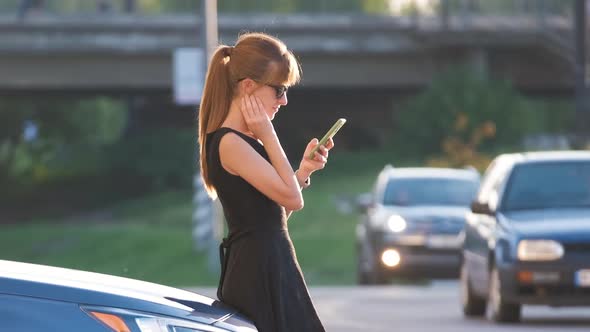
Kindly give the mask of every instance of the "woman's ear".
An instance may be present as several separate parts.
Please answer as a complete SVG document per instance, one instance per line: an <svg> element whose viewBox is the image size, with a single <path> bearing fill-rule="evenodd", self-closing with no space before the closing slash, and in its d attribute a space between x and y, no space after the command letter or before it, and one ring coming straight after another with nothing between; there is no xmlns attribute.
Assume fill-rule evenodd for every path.
<svg viewBox="0 0 590 332"><path fill-rule="evenodd" d="M249 78L246 78L239 82L239 89L240 93L248 95L251 95L253 92L257 87L257 83L253 80Z"/></svg>

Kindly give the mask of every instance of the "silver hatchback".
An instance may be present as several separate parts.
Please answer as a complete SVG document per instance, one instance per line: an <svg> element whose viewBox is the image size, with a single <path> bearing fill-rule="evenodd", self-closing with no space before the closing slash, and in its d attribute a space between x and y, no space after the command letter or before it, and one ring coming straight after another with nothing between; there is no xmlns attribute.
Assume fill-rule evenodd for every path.
<svg viewBox="0 0 590 332"><path fill-rule="evenodd" d="M372 191L370 202L364 209L356 229L358 283L363 284L386 284L395 276L453 277L458 275L460 246L462 241L459 236L465 222L465 216L474 197L479 184L480 174L474 169L426 168L396 168L387 165L379 175Z"/></svg>

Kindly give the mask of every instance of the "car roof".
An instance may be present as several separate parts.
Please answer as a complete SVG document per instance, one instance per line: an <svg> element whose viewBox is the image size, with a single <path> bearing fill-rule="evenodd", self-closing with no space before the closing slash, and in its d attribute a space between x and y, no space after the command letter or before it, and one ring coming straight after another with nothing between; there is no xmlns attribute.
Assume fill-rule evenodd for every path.
<svg viewBox="0 0 590 332"><path fill-rule="evenodd" d="M480 175L474 168L457 169L451 168L427 167L394 167L390 166L383 169L383 174L389 178L414 178L418 177L423 178L438 178L461 179L470 180L479 179Z"/></svg>
<svg viewBox="0 0 590 332"><path fill-rule="evenodd" d="M513 163L520 163L550 162L573 161L590 161L590 151L576 150L565 150L563 151L543 151L525 152L505 154L498 156L498 159L502 159L509 160Z"/></svg>

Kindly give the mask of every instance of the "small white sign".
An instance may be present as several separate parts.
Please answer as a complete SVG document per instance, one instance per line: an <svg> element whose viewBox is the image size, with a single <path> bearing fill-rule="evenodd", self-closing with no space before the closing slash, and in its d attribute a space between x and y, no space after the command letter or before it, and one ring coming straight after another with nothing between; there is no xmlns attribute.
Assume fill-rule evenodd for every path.
<svg viewBox="0 0 590 332"><path fill-rule="evenodd" d="M180 105L198 105L200 102L204 86L205 74L204 69L204 53L202 48L179 48L174 51L173 58L173 86L175 102Z"/></svg>

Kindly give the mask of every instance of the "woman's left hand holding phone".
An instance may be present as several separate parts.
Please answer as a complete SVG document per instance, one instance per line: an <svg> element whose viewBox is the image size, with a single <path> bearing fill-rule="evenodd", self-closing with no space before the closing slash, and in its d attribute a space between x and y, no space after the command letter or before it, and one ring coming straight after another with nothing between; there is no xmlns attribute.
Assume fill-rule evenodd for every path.
<svg viewBox="0 0 590 332"><path fill-rule="evenodd" d="M325 145L321 146L317 152L316 151L313 159L308 157L310 153L319 142L317 138L313 138L308 144L306 148L302 159L300 163L298 171L297 170L299 181L301 182L306 179L310 177L312 173L316 171L324 168L326 164L328 159L329 151L334 145L333 139L331 137Z"/></svg>

